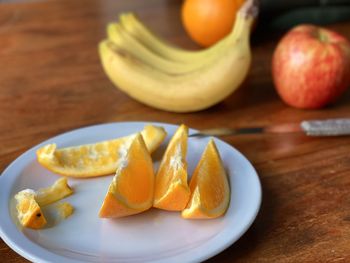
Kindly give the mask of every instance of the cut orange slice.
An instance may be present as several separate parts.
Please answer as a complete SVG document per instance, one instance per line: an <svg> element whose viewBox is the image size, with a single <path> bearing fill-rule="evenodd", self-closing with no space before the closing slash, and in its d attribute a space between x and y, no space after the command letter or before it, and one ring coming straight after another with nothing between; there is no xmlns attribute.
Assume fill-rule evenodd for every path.
<svg viewBox="0 0 350 263"><path fill-rule="evenodd" d="M35 191L34 191L30 189L26 189L26 190L21 191L15 195L15 198L17 202L16 209L17 209L19 222L25 227L36 229L38 229L43 228L46 224L47 222L42 212L40 207L36 201L35 198Z"/></svg>
<svg viewBox="0 0 350 263"><path fill-rule="evenodd" d="M93 144L90 144L67 148L57 149L56 144L49 144L41 148L37 152L37 161L49 170L58 174L74 177L78 177L82 178L87 177L101 176L115 173L117 168L118 154L119 149L125 144L128 144L134 135L132 135L112 140L105 141ZM163 128L150 125L147 125L141 133L144 139L147 148L151 153L157 149L167 135Z"/></svg>
<svg viewBox="0 0 350 263"><path fill-rule="evenodd" d="M175 211L180 211L185 208L190 196L190 190L187 183L187 164L186 159L187 149L188 129L185 125L181 125L177 130L169 143L161 162L160 166L156 175L155 194L153 206L161 209Z"/></svg>
<svg viewBox="0 0 350 263"><path fill-rule="evenodd" d="M228 180L225 170L218 151L213 140L210 140L193 174L190 184L190 188L192 193L191 198L186 208L182 212L182 218L195 219L215 218L224 214L228 208L230 197L230 192Z"/></svg>
<svg viewBox="0 0 350 263"><path fill-rule="evenodd" d="M136 214L149 209L152 205L154 189L154 176L152 160L149 152L147 149L142 136L138 133L135 138L131 143L130 146L127 145L119 150L120 159L118 160L116 173L106 195L99 213L99 216L103 218L120 217Z"/></svg>

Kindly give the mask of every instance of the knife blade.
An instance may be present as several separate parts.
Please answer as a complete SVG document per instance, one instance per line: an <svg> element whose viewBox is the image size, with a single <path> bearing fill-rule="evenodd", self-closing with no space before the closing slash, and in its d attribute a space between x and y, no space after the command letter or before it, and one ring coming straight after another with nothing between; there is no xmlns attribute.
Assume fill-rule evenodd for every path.
<svg viewBox="0 0 350 263"><path fill-rule="evenodd" d="M309 136L335 136L350 135L350 118L340 118L336 119L314 120L306 120L299 123L290 123L276 124L268 126L262 127L252 127L230 128L218 128L206 129L195 132L189 135L189 137L217 136L225 136L245 134L277 133L303 133Z"/></svg>

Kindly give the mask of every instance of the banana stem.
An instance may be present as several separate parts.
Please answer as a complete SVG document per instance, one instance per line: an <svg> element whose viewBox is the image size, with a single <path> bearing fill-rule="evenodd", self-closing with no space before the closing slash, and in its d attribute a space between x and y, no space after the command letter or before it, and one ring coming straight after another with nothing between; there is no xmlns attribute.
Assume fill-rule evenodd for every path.
<svg viewBox="0 0 350 263"><path fill-rule="evenodd" d="M258 16L259 10L259 1L257 0L247 0L242 6L239 10L237 14L238 16L242 16L246 18L250 18L254 19Z"/></svg>
<svg viewBox="0 0 350 263"><path fill-rule="evenodd" d="M227 45L232 45L232 44L237 42L237 40L241 40L245 38L245 37L249 37L250 33L251 26L258 14L258 0L247 0L238 11L236 17L234 25L229 35L224 38L221 42L224 42L229 44Z"/></svg>

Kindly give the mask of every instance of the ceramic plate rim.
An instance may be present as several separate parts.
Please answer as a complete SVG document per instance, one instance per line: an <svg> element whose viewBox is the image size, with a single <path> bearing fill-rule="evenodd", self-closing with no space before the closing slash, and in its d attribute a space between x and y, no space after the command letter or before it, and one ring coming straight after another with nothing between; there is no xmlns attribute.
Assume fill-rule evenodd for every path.
<svg viewBox="0 0 350 263"><path fill-rule="evenodd" d="M25 236L20 234L14 223L13 223L9 212L8 197L11 191L11 186L7 189L3 189L0 192L0 210L8 212L6 214L0 222L0 236L7 245L20 255L29 260L36 262L52 262L51 259L55 259L56 261L65 260L65 262L83 262L72 258L68 258L50 251L32 241ZM258 174L253 166L247 158L235 148L231 145L216 137L214 138L235 152L235 154L245 161L249 168L254 174L256 196L257 196L253 213L250 215L249 219L236 236L229 237L222 241L221 244L208 251L202 251L201 255L193 255L193 258L185 258L189 261L202 261L214 256L226 249L234 243L247 231L254 221L260 209L262 198L262 189ZM17 170L16 166L22 162L25 162L26 158L32 154L35 154L36 149L48 143L71 134L82 132L83 130L96 128L104 126L115 125L142 125L149 124L161 126L176 127L177 125L169 123L137 121L131 122L114 122L104 123L82 127L65 132L52 137L32 147L19 156L5 168L0 177L0 188L6 188L1 186L5 184L12 186L17 176L11 177L5 174L10 173L13 169ZM194 129L190 129L190 134L198 131ZM179 253L182 260L181 255L185 255L189 252ZM194 250L198 250L201 246L194 248ZM17 233L10 232L15 229ZM176 254L175 256L170 256L177 258Z"/></svg>

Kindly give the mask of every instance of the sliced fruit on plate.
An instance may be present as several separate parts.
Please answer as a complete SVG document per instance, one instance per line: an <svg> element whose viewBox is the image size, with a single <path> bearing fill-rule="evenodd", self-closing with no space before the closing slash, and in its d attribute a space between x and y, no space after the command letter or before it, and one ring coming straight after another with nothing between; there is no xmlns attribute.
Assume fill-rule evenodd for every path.
<svg viewBox="0 0 350 263"><path fill-rule="evenodd" d="M164 128L160 126L146 125L142 131L141 132L144 142L148 150L151 154L159 147L164 140L167 134Z"/></svg>
<svg viewBox="0 0 350 263"><path fill-rule="evenodd" d="M18 219L22 226L30 228L37 229L43 228L46 224L47 222L43 214L39 205L38 204L35 199L35 191L34 191L30 189L26 189L21 191L15 195L15 198L17 202L16 208L18 213Z"/></svg>
<svg viewBox="0 0 350 263"><path fill-rule="evenodd" d="M138 133L128 145L125 143L123 147L119 148L119 158L115 175L106 195L99 213L99 216L103 218L120 217L136 214L144 211L148 209L152 206L154 189L154 176L152 160L149 152L147 149L142 136Z"/></svg>
<svg viewBox="0 0 350 263"><path fill-rule="evenodd" d="M56 144L49 144L37 150L37 156L38 162L52 172L63 175L82 178L87 177L101 176L115 173L117 166L117 162L119 158L118 152L121 147L122 149L126 143L127 145L134 136L135 135L131 135L120 138L101 142L93 144L88 144L79 146L57 149ZM161 127L151 125L147 125L141 132L142 135L148 150L151 153L157 149L166 136L165 130Z"/></svg>
<svg viewBox="0 0 350 263"><path fill-rule="evenodd" d="M18 218L20 222L23 226L35 229L39 229L44 227L47 222L41 209L41 207L45 206L60 200L72 194L74 192L68 184L67 178L60 178L54 182L54 184L48 187L39 189L40 190L35 191L31 189L26 189L21 191L14 196L17 202L17 206ZM69 208L67 207L64 209L67 210L67 215L69 212ZM57 208L57 210L62 210L61 208ZM71 213L74 211L70 211Z"/></svg>
<svg viewBox="0 0 350 263"><path fill-rule="evenodd" d="M39 189L39 190L35 192L35 199L37 203L41 206L44 206L53 203L66 197L72 194L74 192L68 184L66 176L62 178L58 179L53 185L46 188Z"/></svg>
<svg viewBox="0 0 350 263"><path fill-rule="evenodd" d="M62 202L55 205L55 207L57 211L60 218L65 219L73 214L74 210L74 208L70 203L66 202Z"/></svg>
<svg viewBox="0 0 350 263"><path fill-rule="evenodd" d="M201 219L218 217L224 214L228 208L230 197L230 191L228 179L220 156L215 144L214 140L210 140L193 174L190 184L190 188L192 193L191 198L186 208L182 212L182 217L189 219Z"/></svg>
<svg viewBox="0 0 350 263"><path fill-rule="evenodd" d="M181 125L177 130L170 141L165 152L156 176L155 190L155 194L153 206L162 209L174 211L180 211L185 208L190 196L190 190L187 183L187 164L186 159L187 149L188 129L185 125Z"/></svg>

